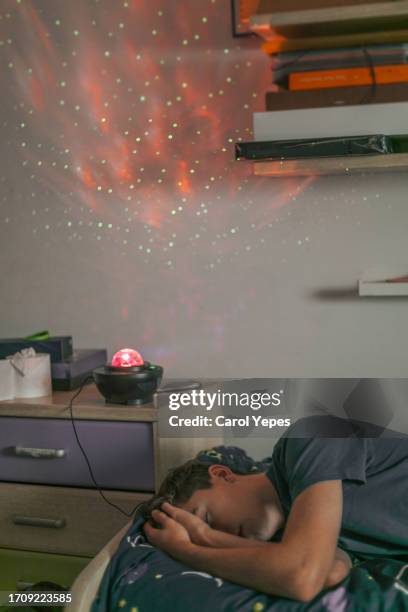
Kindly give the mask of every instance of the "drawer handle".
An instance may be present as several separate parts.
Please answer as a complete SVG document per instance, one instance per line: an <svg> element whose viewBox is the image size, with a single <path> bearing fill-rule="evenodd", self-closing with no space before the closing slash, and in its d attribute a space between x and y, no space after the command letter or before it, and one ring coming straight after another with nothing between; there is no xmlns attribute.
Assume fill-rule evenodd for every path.
<svg viewBox="0 0 408 612"><path fill-rule="evenodd" d="M37 517L33 517L18 515L14 515L12 520L15 525L32 526L40 527L53 528L60 529L65 527L66 523L65 519L53 519Z"/></svg>
<svg viewBox="0 0 408 612"><path fill-rule="evenodd" d="M61 458L65 456L65 449L31 448L27 447L15 446L14 451L15 455L20 457L43 458Z"/></svg>

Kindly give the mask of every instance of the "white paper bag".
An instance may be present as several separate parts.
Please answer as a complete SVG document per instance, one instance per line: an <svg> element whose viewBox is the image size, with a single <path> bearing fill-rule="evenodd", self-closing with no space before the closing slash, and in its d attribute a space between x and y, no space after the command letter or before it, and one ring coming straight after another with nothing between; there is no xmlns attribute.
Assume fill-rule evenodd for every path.
<svg viewBox="0 0 408 612"><path fill-rule="evenodd" d="M28 353L33 350L28 348L27 352L24 351L9 358L15 373L14 386L14 398L33 398L51 395L51 374L50 355L32 352Z"/></svg>
<svg viewBox="0 0 408 612"><path fill-rule="evenodd" d="M14 399L15 395L15 371L9 360L5 359L0 359L0 400L9 400Z"/></svg>

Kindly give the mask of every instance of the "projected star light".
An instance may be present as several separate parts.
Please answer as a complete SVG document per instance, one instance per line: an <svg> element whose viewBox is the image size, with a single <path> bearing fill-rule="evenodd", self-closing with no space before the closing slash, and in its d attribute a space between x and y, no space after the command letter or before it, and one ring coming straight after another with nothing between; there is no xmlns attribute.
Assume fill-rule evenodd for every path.
<svg viewBox="0 0 408 612"><path fill-rule="evenodd" d="M0 181L5 182L19 170L17 186L5 192L3 220L7 223L22 223L14 205L17 198L25 203L23 214L38 239L56 230L70 241L109 242L119 247L118 253L148 263L153 260L171 269L187 248L209 270L265 245L272 228L271 213L293 199L289 182L265 190L265 179L251 179L251 165L234 162L234 142L251 139L252 112L264 110L263 96L271 81L269 59L261 53L257 39L232 39L229 3L219 0L150 1L66 0L3 0L0 10L0 40L3 100L9 134ZM251 236L241 239L240 226L251 227Z"/></svg>

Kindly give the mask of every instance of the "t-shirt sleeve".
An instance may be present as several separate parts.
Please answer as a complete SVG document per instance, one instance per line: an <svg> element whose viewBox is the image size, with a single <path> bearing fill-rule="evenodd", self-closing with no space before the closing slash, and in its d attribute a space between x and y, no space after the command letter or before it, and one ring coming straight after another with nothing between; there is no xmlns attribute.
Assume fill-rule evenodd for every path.
<svg viewBox="0 0 408 612"><path fill-rule="evenodd" d="M289 491L292 501L303 491L308 487L319 482L331 480L354 481L361 484L366 483L366 471L367 455L366 440L359 438L288 438L286 442L284 456L285 469Z"/></svg>

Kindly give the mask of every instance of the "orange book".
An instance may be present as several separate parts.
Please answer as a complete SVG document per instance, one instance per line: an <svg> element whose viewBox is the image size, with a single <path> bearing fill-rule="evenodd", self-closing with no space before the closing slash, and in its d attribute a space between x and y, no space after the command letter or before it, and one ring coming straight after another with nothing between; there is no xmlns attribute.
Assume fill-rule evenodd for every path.
<svg viewBox="0 0 408 612"><path fill-rule="evenodd" d="M373 84L373 79L372 70L368 67L353 68L330 70L299 72L294 72L289 75L289 90L303 90L367 85ZM379 84L388 84L408 81L408 65L404 64L391 65L374 66L375 82Z"/></svg>

